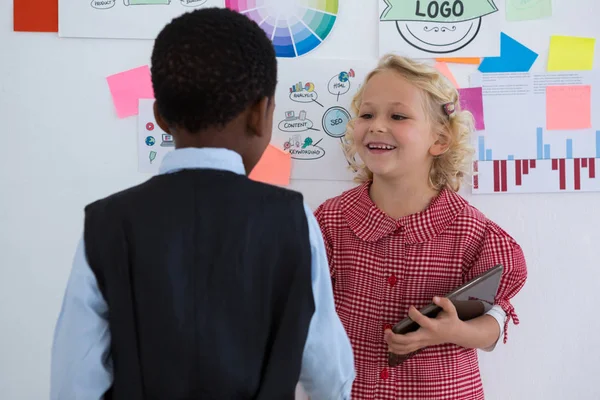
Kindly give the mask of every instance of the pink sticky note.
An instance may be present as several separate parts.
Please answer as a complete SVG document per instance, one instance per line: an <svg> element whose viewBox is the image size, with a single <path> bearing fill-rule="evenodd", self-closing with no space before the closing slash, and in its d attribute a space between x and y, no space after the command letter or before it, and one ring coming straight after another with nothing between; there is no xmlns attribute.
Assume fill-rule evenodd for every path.
<svg viewBox="0 0 600 400"><path fill-rule="evenodd" d="M454 76L450 70L446 62L436 62L435 64L435 68L441 73L457 88L459 88L459 86Z"/></svg>
<svg viewBox="0 0 600 400"><path fill-rule="evenodd" d="M473 115L475 122L475 130L484 130L485 128L484 114L482 92L482 87L474 87L472 88L464 88L458 89L459 95L459 100L461 109L470 111Z"/></svg>
<svg viewBox="0 0 600 400"><path fill-rule="evenodd" d="M546 89L546 128L549 130L562 130L585 129L591 128L591 86L587 85L579 85L575 86L548 86Z"/></svg>
<svg viewBox="0 0 600 400"><path fill-rule="evenodd" d="M107 77L108 85L111 93L118 117L123 118L138 114L138 99L152 99L154 96L149 67L146 65L126 71Z"/></svg>

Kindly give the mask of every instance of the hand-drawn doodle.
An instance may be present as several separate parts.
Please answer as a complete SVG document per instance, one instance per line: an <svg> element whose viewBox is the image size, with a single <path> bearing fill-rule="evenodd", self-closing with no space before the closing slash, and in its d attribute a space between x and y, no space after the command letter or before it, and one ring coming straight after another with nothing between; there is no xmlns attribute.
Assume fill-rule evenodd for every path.
<svg viewBox="0 0 600 400"><path fill-rule="evenodd" d="M123 0L124 4L124 5L128 6L135 5L169 5L171 2L171 0Z"/></svg>
<svg viewBox="0 0 600 400"><path fill-rule="evenodd" d="M343 71L331 78L328 83L328 89L329 93L337 96L337 100L339 100L339 96L347 93L350 91L351 85L350 78L355 78L355 73L353 69L351 69L347 72Z"/></svg>
<svg viewBox="0 0 600 400"><path fill-rule="evenodd" d="M145 140L145 144L150 147L155 145L156 142L154 137L152 136L147 136Z"/></svg>
<svg viewBox="0 0 600 400"><path fill-rule="evenodd" d="M495 13L498 9L493 0L384 0L386 8L380 17L381 22L395 22L398 31L404 40L413 47L426 52L439 54L454 52L463 48L473 41L479 32L482 24L482 18L487 15Z"/></svg>
<svg viewBox="0 0 600 400"><path fill-rule="evenodd" d="M307 118L307 114L305 110L301 110L296 117L295 111L285 111L285 119L281 121L278 125L279 130L285 132L301 132L311 130L319 131L319 129L314 128L314 124L311 120Z"/></svg>
<svg viewBox="0 0 600 400"><path fill-rule="evenodd" d="M208 1L206 0L181 0L181 4L184 6L189 7L197 7L202 5L206 3Z"/></svg>
<svg viewBox="0 0 600 400"><path fill-rule="evenodd" d="M318 95L315 89L315 84L311 82L308 82L304 84L301 82L299 82L294 85L290 87L290 100L301 103L309 103L314 102L323 107L321 103L317 101Z"/></svg>
<svg viewBox="0 0 600 400"><path fill-rule="evenodd" d="M284 151L288 151L290 154L292 159L303 160L314 160L322 158L325 154L325 151L322 147L318 146L322 139L319 140L315 143L313 143L313 139L309 136L302 138L303 135L297 134L290 137L289 140L284 143L283 147Z"/></svg>
<svg viewBox="0 0 600 400"><path fill-rule="evenodd" d="M112 8L115 4L117 0L92 0L90 5L94 8L99 9L108 9Z"/></svg>
<svg viewBox="0 0 600 400"><path fill-rule="evenodd" d="M325 112L323 116L322 121L323 130L330 136L334 138L340 138L345 136L347 130L347 126L351 118L350 113L344 108L339 106L335 106L330 108Z"/></svg>
<svg viewBox="0 0 600 400"><path fill-rule="evenodd" d="M162 134L162 141L160 146L163 147L174 147L175 145L174 139L172 135L168 134Z"/></svg>

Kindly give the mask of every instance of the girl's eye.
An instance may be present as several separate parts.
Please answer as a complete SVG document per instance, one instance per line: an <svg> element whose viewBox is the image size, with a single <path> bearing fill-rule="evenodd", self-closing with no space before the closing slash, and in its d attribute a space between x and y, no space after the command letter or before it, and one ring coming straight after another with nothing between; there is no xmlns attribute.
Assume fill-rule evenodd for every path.
<svg viewBox="0 0 600 400"><path fill-rule="evenodd" d="M398 114L394 114L393 116L392 114L392 118L395 120L402 120L407 119L403 116Z"/></svg>
<svg viewBox="0 0 600 400"><path fill-rule="evenodd" d="M372 118L372 114L366 113L363 114L359 117L363 119L368 119Z"/></svg>

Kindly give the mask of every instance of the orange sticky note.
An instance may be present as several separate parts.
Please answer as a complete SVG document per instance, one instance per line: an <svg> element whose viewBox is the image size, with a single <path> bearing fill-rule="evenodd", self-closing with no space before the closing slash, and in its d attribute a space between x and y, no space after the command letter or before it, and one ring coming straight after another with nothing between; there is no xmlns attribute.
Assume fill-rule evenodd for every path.
<svg viewBox="0 0 600 400"><path fill-rule="evenodd" d="M459 86L454 76L445 62L436 62L435 67L440 72L448 79L449 79L452 84L457 88L459 88Z"/></svg>
<svg viewBox="0 0 600 400"><path fill-rule="evenodd" d="M436 58L436 61L439 62L454 63L465 64L478 65L481 63L481 59L476 57L472 58L467 57L465 58Z"/></svg>
<svg viewBox="0 0 600 400"><path fill-rule="evenodd" d="M14 0L13 5L13 30L21 32L58 32L58 0Z"/></svg>
<svg viewBox="0 0 600 400"><path fill-rule="evenodd" d="M154 95L149 68L147 65L123 72L107 77L107 80L117 114L119 118L123 118L138 114L138 109L139 99L153 99Z"/></svg>
<svg viewBox="0 0 600 400"><path fill-rule="evenodd" d="M258 163L248 177L253 180L275 185L288 185L290 180L291 168L291 155L287 152L285 152L272 145L269 145L263 154Z"/></svg>
<svg viewBox="0 0 600 400"><path fill-rule="evenodd" d="M548 86L546 89L546 130L565 130L586 129L591 128L591 86L587 85L579 85L575 86Z"/></svg>

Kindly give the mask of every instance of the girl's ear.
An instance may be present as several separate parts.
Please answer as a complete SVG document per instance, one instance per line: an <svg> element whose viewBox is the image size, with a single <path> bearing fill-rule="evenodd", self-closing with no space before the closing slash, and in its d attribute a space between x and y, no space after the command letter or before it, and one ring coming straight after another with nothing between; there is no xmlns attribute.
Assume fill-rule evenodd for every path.
<svg viewBox="0 0 600 400"><path fill-rule="evenodd" d="M436 140L429 149L430 154L435 157L439 156L445 153L449 149L450 145L450 138L448 134L445 130L441 130L441 131L437 133L437 138Z"/></svg>

